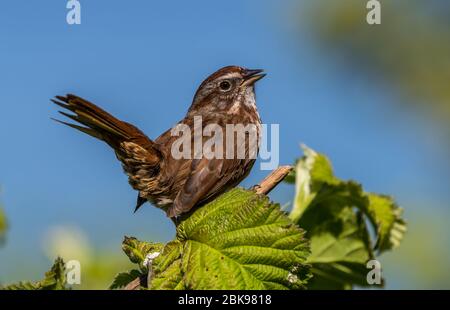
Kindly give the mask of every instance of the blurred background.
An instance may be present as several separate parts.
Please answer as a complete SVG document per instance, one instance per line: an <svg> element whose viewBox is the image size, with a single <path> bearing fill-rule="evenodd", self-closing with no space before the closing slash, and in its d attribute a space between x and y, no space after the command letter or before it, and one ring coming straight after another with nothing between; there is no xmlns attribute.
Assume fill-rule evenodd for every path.
<svg viewBox="0 0 450 310"><path fill-rule="evenodd" d="M66 1L23 1L3 0L0 11L0 227L9 226L5 237L0 231L0 283L40 279L58 253L66 259L79 259L82 267L82 288L107 288L116 273L130 266L120 248L124 234L144 240L166 242L174 237L173 225L160 210L147 205L133 215L136 194L129 186L118 162L107 146L50 120L58 113L48 100L56 94L74 93L93 101L120 118L134 123L153 139L183 117L200 82L219 67L232 64L265 69L269 75L257 85L258 107L264 123L280 123L280 164L289 164L301 155L299 143L304 143L330 157L338 177L360 181L366 190L393 195L405 210L408 232L401 247L380 257L388 289L450 289L450 208L450 84L450 2L446 0L407 0L381 1L381 25L367 25L365 0L244 1L132 1L81 1L81 25L66 24ZM271 195L272 199L283 204L293 200L294 187L282 184ZM241 185L249 187L267 174L256 165L251 174Z"/></svg>

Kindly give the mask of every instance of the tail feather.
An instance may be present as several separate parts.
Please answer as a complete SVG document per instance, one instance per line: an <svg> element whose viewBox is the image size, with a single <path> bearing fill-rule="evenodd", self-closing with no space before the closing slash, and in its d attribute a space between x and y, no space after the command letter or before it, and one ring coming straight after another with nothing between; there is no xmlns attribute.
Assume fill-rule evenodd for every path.
<svg viewBox="0 0 450 310"><path fill-rule="evenodd" d="M102 137L105 133L104 140L108 135L112 135L117 138L121 138L127 140L132 138L135 133L142 134L140 131L126 123L119 120L100 108L89 102L79 97L70 94L65 97L59 96L55 96L59 101L52 99L52 102L76 114L74 115L59 111L61 114L86 126L97 132Z"/></svg>
<svg viewBox="0 0 450 310"><path fill-rule="evenodd" d="M135 126L120 120L93 104L79 97L70 94L64 97L56 95L56 99L50 99L53 103L73 113L68 113L63 111L59 111L60 114L80 124L74 124L55 119L54 120L105 142L113 148L116 154L129 178L129 182L133 188L139 191L139 198L137 202L136 211L146 200L145 196L148 191L153 179L159 171L161 162L163 158L163 154L158 145L151 140Z"/></svg>
<svg viewBox="0 0 450 310"><path fill-rule="evenodd" d="M53 120L57 122L68 126L72 128L76 129L89 135L100 140L103 140L100 134L93 130L89 128L81 126L66 122L54 118L50 118ZM60 113L62 113L61 111ZM70 118L72 118L71 116Z"/></svg>
<svg viewBox="0 0 450 310"><path fill-rule="evenodd" d="M64 96L56 96L55 99L51 99L52 102L61 107L74 113L72 114L63 111L59 111L60 114L84 126L82 126L54 119L56 121L63 124L78 130L91 136L104 141L110 145L118 154L127 157L134 155L130 151L123 148L123 142L131 142L146 151L146 156L143 160L148 164L157 164L161 156L159 149L152 140L149 139L144 133L134 126L118 119L113 116L99 107L90 102L72 94Z"/></svg>

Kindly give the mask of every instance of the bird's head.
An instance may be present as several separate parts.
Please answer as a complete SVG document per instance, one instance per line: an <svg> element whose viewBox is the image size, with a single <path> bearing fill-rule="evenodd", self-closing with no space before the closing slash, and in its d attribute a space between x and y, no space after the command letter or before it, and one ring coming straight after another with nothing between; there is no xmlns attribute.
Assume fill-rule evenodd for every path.
<svg viewBox="0 0 450 310"><path fill-rule="evenodd" d="M201 83L194 97L193 102L189 110L189 114L194 114L192 115L215 112L224 113L235 110L242 105L255 106L254 83L265 76L262 69L249 69L237 66L228 66L220 69L212 74Z"/></svg>

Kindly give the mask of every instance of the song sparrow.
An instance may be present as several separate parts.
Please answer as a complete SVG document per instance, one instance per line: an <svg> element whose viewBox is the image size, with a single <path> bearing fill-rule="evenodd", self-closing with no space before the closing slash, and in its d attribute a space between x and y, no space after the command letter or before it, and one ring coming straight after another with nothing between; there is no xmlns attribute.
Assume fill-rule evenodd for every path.
<svg viewBox="0 0 450 310"><path fill-rule="evenodd" d="M166 131L154 141L148 138L144 133L134 126L118 119L95 105L77 96L69 94L65 96L56 96L57 100L51 99L54 103L72 112L72 114L59 111L63 115L83 125L81 126L57 120L55 120L103 141L113 148L125 171L129 178L130 185L139 192L135 211L147 200L165 211L169 217L176 217L191 210L195 206L199 206L227 190L235 186L247 176L256 160L249 156L249 145L234 145L238 147L245 147L245 158L207 158L203 156L195 158L174 158L171 151L173 142L179 137L172 135L170 130ZM261 121L255 104L254 83L266 75L260 70L251 70L236 66L227 66L215 72L202 82L184 119L178 123L193 127L195 117L202 117L202 128L212 123L224 128L228 124L255 124L257 129L258 139ZM230 147L223 143L224 148ZM205 139L201 138L203 144Z"/></svg>

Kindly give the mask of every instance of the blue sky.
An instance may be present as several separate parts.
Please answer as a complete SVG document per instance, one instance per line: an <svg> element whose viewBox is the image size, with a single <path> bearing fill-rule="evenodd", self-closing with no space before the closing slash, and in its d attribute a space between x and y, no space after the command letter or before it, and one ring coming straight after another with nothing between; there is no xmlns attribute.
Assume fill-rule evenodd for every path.
<svg viewBox="0 0 450 310"><path fill-rule="evenodd" d="M361 181L367 190L393 194L410 215L421 214L419 201L441 210L450 198L447 181L450 169L440 138L440 128L421 116L390 103L403 99L386 83L376 76L369 76L357 68L347 67L330 57L330 52L318 48L308 29L295 30L292 11L297 8L292 1L283 2L282 6L275 1L133 1L132 5L123 1L82 1L82 25L67 26L65 1L20 1L4 0L0 12L0 183L2 190L0 196L11 224L6 247L0 250L0 261L15 262L20 253L26 253L47 264L41 253L42 238L50 226L68 224L80 227L98 247L117 247L124 235L134 235L144 239L166 241L173 237L173 226L160 211L147 205L136 214L132 212L136 194L129 186L114 155L106 145L51 121L57 109L49 104L49 97L70 92L85 97L122 119L132 123L154 138L184 116L199 83L208 75L222 66L233 64L254 68L264 68L269 75L257 86L257 101L263 122L280 124L280 159L282 164L292 163L300 154L299 143L303 142L331 158L338 176ZM291 187L284 184L271 195L273 199L282 203L289 201L294 193ZM266 172L255 169L242 185L250 186L263 177ZM0 264L0 275L8 275L6 268Z"/></svg>

